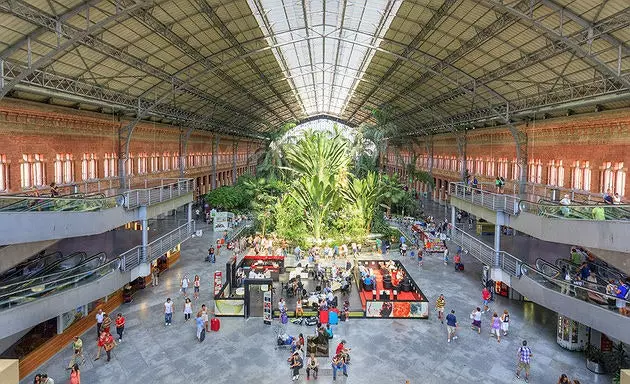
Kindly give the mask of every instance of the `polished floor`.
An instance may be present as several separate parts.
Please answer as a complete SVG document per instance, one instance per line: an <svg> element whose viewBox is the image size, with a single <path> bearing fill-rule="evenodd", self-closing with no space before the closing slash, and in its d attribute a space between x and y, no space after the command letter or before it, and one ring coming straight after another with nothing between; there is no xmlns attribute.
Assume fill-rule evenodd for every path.
<svg viewBox="0 0 630 384"><path fill-rule="evenodd" d="M455 309L460 324L459 338L449 344L446 340L446 326L439 323L433 310L428 320L352 319L334 327L335 336L331 349L343 338L352 349L348 378L338 377L339 382L368 384L375 383L403 384L407 379L413 384L452 383L521 383L514 375L518 347L523 339L527 340L533 352L531 383L555 383L562 372L584 383L610 383L610 377L593 375L586 368L583 354L564 350L556 343L555 330L557 318L555 314L533 303L518 302L498 297L491 305L491 310L509 309L512 321L510 334L499 343L489 335L489 314L484 315L481 335L470 330L468 315L474 307L480 305L480 265L466 258L466 272L455 273L451 264L446 266L436 257L427 257L422 268L409 258L402 261L432 303L440 293L446 294L447 310ZM178 293L180 277L184 274L201 276L203 288L197 306L212 303L210 286L213 272L224 268L225 254L213 265L202 262L212 238L211 232L205 232L203 237L191 239L182 246L182 260L162 276L159 287L148 287L136 295L132 304L125 304L118 310L127 316L127 329L125 339L113 352L112 362L107 363L103 359L92 361L96 353L95 330L91 329L83 337L88 362L82 368L83 383L94 384L124 383L129 384L162 383L290 383L291 377L286 361L289 352L275 347L275 339L280 327L277 320L270 326L264 325L261 318L222 318L220 332L209 334L203 343L196 342L194 322L183 321L183 299ZM45 372L59 383L67 382L69 373L65 370L72 353L69 346L39 368L37 372ZM163 303L167 297L175 298L176 310L172 327L165 327L163 321ZM286 331L292 335L313 333L314 328L287 324ZM321 375L317 382L331 383L333 377ZM321 358L320 366L329 366L329 362ZM31 374L22 383L33 383ZM372 258L377 257L366 253L361 257ZM299 382L306 382L303 373Z"/></svg>

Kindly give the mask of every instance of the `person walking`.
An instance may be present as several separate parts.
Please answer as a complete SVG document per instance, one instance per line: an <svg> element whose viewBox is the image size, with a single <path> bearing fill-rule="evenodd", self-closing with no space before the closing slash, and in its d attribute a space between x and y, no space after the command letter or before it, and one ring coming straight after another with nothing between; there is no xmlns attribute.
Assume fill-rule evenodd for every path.
<svg viewBox="0 0 630 384"><path fill-rule="evenodd" d="M71 368L70 376L70 380L69 383L72 384L80 384L81 382L79 365L78 364L74 364Z"/></svg>
<svg viewBox="0 0 630 384"><path fill-rule="evenodd" d="M211 247L208 250L208 257L206 261L208 261L212 263L215 263L216 260L215 255L215 250L213 246L209 246Z"/></svg>
<svg viewBox="0 0 630 384"><path fill-rule="evenodd" d="M195 275L193 283L194 293L193 297L194 297L195 300L198 300L199 296L200 286L200 277L197 275Z"/></svg>
<svg viewBox="0 0 630 384"><path fill-rule="evenodd" d="M100 359L101 350L104 348L105 342L107 338L108 333L102 331L97 342L97 354L94 360L96 360L95 361Z"/></svg>
<svg viewBox="0 0 630 384"><path fill-rule="evenodd" d="M472 322L471 329L476 330L480 335L481 331L481 316L482 312L478 306L476 309L472 311L470 317L473 321Z"/></svg>
<svg viewBox="0 0 630 384"><path fill-rule="evenodd" d="M455 310L451 310L451 313L446 316L447 326L447 342L451 343L451 339L455 340L456 338L457 340L456 331L458 326L457 321L455 314Z"/></svg>
<svg viewBox="0 0 630 384"><path fill-rule="evenodd" d="M185 273L180 283L181 291L182 295L185 297L187 297L187 289L189 285L189 281L187 273L186 275Z"/></svg>
<svg viewBox="0 0 630 384"><path fill-rule="evenodd" d="M519 347L517 355L518 357L518 364L516 372L516 377L520 379L520 374L522 370L525 370L525 382L527 383L529 379L531 358L533 355L530 348L527 346L527 342L528 341L524 340L521 347Z"/></svg>
<svg viewBox="0 0 630 384"><path fill-rule="evenodd" d="M443 255L443 259L444 265L447 265L448 263L448 252L449 254L448 248L445 248L444 251Z"/></svg>
<svg viewBox="0 0 630 384"><path fill-rule="evenodd" d="M165 326L170 326L172 321L173 307L173 303L170 298L167 298L166 302L164 304L164 310Z"/></svg>
<svg viewBox="0 0 630 384"><path fill-rule="evenodd" d="M493 313L491 328L491 335L494 336L496 335L497 341L500 342L500 336L501 320L496 312Z"/></svg>
<svg viewBox="0 0 630 384"><path fill-rule="evenodd" d="M201 341L201 335L204 328L205 327L201 311L198 311L197 315L196 316L196 336L199 341Z"/></svg>
<svg viewBox="0 0 630 384"><path fill-rule="evenodd" d="M105 337L104 344L103 349L104 347L105 353L106 351L107 358L106 362L110 362L111 358L111 352L116 345L113 337L111 334L107 333Z"/></svg>
<svg viewBox="0 0 630 384"><path fill-rule="evenodd" d="M97 332L97 339L99 338L101 331L102 321L103 323L104 317L104 313L102 309L103 308L99 308L95 316L97 324L96 330Z"/></svg>
<svg viewBox="0 0 630 384"><path fill-rule="evenodd" d="M72 348L74 352L73 356L70 361L69 365L67 369L69 370L78 363L80 357L81 359L81 364L85 364L85 359L83 355L83 343L79 336L74 336L73 339Z"/></svg>
<svg viewBox="0 0 630 384"><path fill-rule="evenodd" d="M118 343L122 342L125 325L125 320L124 316L120 313L118 313L115 322L116 330L118 337Z"/></svg>
<svg viewBox="0 0 630 384"><path fill-rule="evenodd" d="M509 322L510 322L508 310L506 309L505 309L501 317L501 331L503 332L503 336L507 336L509 329Z"/></svg>
<svg viewBox="0 0 630 384"><path fill-rule="evenodd" d="M567 375L563 373L559 378L557 384L571 384L571 382Z"/></svg>
<svg viewBox="0 0 630 384"><path fill-rule="evenodd" d="M104 316L103 319L101 327L101 331L106 331L104 332L110 333L110 326L111 328L112 321L111 319L107 313L103 313Z"/></svg>
<svg viewBox="0 0 630 384"><path fill-rule="evenodd" d="M435 308L438 313L438 318L441 322L443 325L444 321L444 314L445 304L446 306L445 298L443 294L439 294L441 295L437 298L435 305Z"/></svg>
<svg viewBox="0 0 630 384"><path fill-rule="evenodd" d="M41 376L40 384L54 384L54 380L50 377L49 377L47 373L43 373Z"/></svg>
<svg viewBox="0 0 630 384"><path fill-rule="evenodd" d="M313 379L316 380L318 375L318 371L319 363L316 357L315 358L315 354L311 353L309 358L307 362L306 370L307 380L310 380L310 373L312 370L313 374Z"/></svg>
<svg viewBox="0 0 630 384"><path fill-rule="evenodd" d="M192 311L192 303L190 299L191 298L186 298L185 301L183 310L185 322L191 319Z"/></svg>
<svg viewBox="0 0 630 384"><path fill-rule="evenodd" d="M482 293L483 309L482 313L484 313L489 310L488 304L491 298L491 294L487 287L485 287L482 289Z"/></svg>

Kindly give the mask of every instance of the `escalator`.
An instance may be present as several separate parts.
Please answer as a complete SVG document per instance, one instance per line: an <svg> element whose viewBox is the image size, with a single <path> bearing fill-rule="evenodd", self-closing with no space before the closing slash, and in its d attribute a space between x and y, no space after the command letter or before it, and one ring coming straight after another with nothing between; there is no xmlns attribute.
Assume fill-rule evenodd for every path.
<svg viewBox="0 0 630 384"><path fill-rule="evenodd" d="M614 297L606 295L605 286L586 283L582 285L578 284L574 281L566 282L562 277L556 278L548 275L556 266L545 262L539 263L537 259L537 263L546 271L540 271L536 268L525 264L520 265L521 274L519 278L511 278L511 284L512 288L530 300L556 312L626 343L630 343L630 332L626 332L630 325L630 317L619 314L614 305Z"/></svg>
<svg viewBox="0 0 630 384"><path fill-rule="evenodd" d="M25 280L34 277L48 265L50 265L64 258L61 252L56 251L52 253L36 256L25 261L0 274L0 281L4 286L21 280Z"/></svg>
<svg viewBox="0 0 630 384"><path fill-rule="evenodd" d="M28 303L44 296L49 295L64 289L89 280L95 277L99 277L112 271L108 268L102 269L104 265L111 265L112 269L119 269L119 260L116 259L111 262L107 262L107 257L105 253L101 253L85 258L85 252L78 252L69 257L59 262L53 267L48 269L52 273L42 273L40 276L0 287L0 309ZM81 262L77 262L80 258Z"/></svg>

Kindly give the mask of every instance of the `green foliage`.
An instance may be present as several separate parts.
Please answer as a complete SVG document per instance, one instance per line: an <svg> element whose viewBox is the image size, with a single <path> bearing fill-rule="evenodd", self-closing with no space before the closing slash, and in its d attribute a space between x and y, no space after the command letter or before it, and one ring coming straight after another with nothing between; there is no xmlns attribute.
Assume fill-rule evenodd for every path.
<svg viewBox="0 0 630 384"><path fill-rule="evenodd" d="M275 231L277 235L291 242L306 246L305 236L308 232L304 219L304 213L293 199L286 194L277 202L275 210L275 218L276 222Z"/></svg>
<svg viewBox="0 0 630 384"><path fill-rule="evenodd" d="M245 189L241 183L234 186L223 186L215 189L209 192L205 195L205 201L210 205L214 207L220 207L228 211L239 212L246 210L249 205L248 200L249 200Z"/></svg>
<svg viewBox="0 0 630 384"><path fill-rule="evenodd" d="M346 188L341 191L345 199L350 203L359 219L362 228L364 228L369 232L376 208L379 200L385 191L384 185L379 179L377 175L373 172L369 172L363 179L357 178L351 178Z"/></svg>

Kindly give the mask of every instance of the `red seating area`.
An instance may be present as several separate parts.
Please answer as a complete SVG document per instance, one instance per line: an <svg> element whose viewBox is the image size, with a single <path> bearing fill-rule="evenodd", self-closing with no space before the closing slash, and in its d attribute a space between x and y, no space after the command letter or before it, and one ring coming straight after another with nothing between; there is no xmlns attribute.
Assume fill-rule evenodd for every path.
<svg viewBox="0 0 630 384"><path fill-rule="evenodd" d="M374 296L372 291L360 290L360 296L361 300L363 309L365 310L367 301L376 300L407 301L417 301L425 299L421 295L415 292L403 292L398 289L398 294L396 299L394 299L393 289L389 289L390 293L389 297L381 297L380 291L385 289L383 285L383 275L381 269L373 268L376 284L376 299ZM396 286L398 282L393 275L392 278L392 284Z"/></svg>

